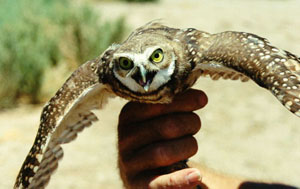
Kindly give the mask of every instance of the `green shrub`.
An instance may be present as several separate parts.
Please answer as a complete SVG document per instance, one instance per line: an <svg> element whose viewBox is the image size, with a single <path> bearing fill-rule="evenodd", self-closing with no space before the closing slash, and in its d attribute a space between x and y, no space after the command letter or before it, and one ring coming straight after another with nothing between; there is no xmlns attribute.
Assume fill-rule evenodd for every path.
<svg viewBox="0 0 300 189"><path fill-rule="evenodd" d="M0 98L0 108L14 106L19 98L25 97L32 103L38 102L45 71L50 68L67 61L73 69L82 63L97 56L113 42L117 42L123 37L125 29L123 19L111 22L104 22L99 20L99 15L95 14L93 10L86 5L72 5L72 0L1 0L0 3Z"/></svg>

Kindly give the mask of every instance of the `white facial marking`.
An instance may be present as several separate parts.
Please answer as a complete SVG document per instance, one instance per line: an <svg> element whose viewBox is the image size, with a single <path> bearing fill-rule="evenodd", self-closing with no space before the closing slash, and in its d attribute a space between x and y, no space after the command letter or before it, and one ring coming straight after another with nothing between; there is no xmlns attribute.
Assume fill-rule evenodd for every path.
<svg viewBox="0 0 300 189"><path fill-rule="evenodd" d="M138 92L142 92L144 90L141 86L137 84L135 80L134 80L130 77L125 77L125 78L120 76L116 71L117 70L113 70L113 72L116 78L124 85L133 91Z"/></svg>
<svg viewBox="0 0 300 189"><path fill-rule="evenodd" d="M174 73L175 67L175 56L172 60L172 61L168 67L164 69L159 70L157 74L155 76L150 86L149 91L151 91L155 90L161 86L162 85L166 83L171 79L171 75Z"/></svg>
<svg viewBox="0 0 300 189"><path fill-rule="evenodd" d="M153 79L152 83L150 85L146 85L143 87L136 82L131 76L137 68L138 66L141 70L142 71L146 71L144 67L146 65L144 64L149 64L149 58L154 51L155 50L159 48L160 47L154 47L146 49L143 53L137 53L133 54L123 53L116 54L113 56L118 57L125 57L130 59L133 60L134 64L134 68L125 76L127 77L123 77L118 74L114 68L113 72L115 76L120 82L131 90L133 91L142 93L154 91L162 85L168 82L171 78L171 76L174 72L175 68L175 61L176 59L174 54L172 54L172 60L170 64L167 68L159 70Z"/></svg>

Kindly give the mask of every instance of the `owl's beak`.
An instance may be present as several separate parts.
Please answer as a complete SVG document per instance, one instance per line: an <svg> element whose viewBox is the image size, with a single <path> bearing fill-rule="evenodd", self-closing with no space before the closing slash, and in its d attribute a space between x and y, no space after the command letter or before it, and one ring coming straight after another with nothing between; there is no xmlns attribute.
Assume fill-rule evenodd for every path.
<svg viewBox="0 0 300 189"><path fill-rule="evenodd" d="M143 67L145 66L139 66L137 72L135 72L132 76L132 77L137 83L143 87L146 92L148 92L150 86L153 80L153 79L156 74L156 72L149 72Z"/></svg>
<svg viewBox="0 0 300 189"><path fill-rule="evenodd" d="M140 66L139 69L140 67L140 73L142 78L142 82L145 83L147 83L146 79L148 79L146 77L147 73L146 68L145 70L144 66Z"/></svg>

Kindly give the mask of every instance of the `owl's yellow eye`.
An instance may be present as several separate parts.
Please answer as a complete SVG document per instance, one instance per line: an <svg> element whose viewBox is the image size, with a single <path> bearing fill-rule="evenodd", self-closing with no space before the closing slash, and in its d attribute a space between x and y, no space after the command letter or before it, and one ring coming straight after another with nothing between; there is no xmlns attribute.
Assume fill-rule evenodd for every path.
<svg viewBox="0 0 300 189"><path fill-rule="evenodd" d="M122 56L119 60L119 64L122 69L127 70L134 68L133 67L133 61L127 58L123 57Z"/></svg>
<svg viewBox="0 0 300 189"><path fill-rule="evenodd" d="M158 49L154 51L150 57L150 60L154 63L160 63L163 59L164 58L163 51L160 49Z"/></svg>

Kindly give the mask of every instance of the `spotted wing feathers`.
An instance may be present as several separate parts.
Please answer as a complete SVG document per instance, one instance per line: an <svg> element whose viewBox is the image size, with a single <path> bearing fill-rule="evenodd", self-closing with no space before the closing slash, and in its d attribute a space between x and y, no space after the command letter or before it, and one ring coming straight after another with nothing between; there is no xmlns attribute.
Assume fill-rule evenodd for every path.
<svg viewBox="0 0 300 189"><path fill-rule="evenodd" d="M288 52L275 47L270 44L269 41L256 35L242 32L225 32L211 35L206 33L199 38L197 38L198 46L198 52L194 58L198 62L195 70L201 70L201 75L208 75L213 79L223 78L226 79L240 79L245 82L249 77L260 86L271 91L284 106L291 112L300 117L300 59L294 55ZM199 36L199 30L194 33Z"/></svg>
<svg viewBox="0 0 300 189"><path fill-rule="evenodd" d="M271 84L269 88L272 92L282 103L286 108L300 117L300 59L293 55L288 52L285 52L286 56L286 58L282 59L281 60L279 64L282 64L280 68L278 68L278 73L275 75L268 78L269 82Z"/></svg>
<svg viewBox="0 0 300 189"><path fill-rule="evenodd" d="M249 80L249 77L241 73L229 68L219 64L215 62L206 62L208 63L204 63L200 66L197 68L201 68L202 72L201 71L201 76L208 76L213 80L223 79L228 80L226 79L233 80L239 80L243 82L245 82Z"/></svg>
<svg viewBox="0 0 300 189"><path fill-rule="evenodd" d="M97 74L97 60L94 61L89 61L75 71L62 87L43 109L41 117L40 124L36 138L33 145L22 166L16 181L14 188L44 188L48 182L52 173L58 167L58 162L63 156L62 144L70 142L75 139L78 133L98 119L90 110L101 108L105 103L110 95L110 93L105 85L98 82L99 78Z"/></svg>
<svg viewBox="0 0 300 189"><path fill-rule="evenodd" d="M61 144L69 143L70 142L76 139L77 136L79 132L80 132L86 127L90 126L93 122L98 120L96 116L91 112L85 112L87 113L79 114L78 122L73 125L68 125L60 135L60 136L50 141L44 153L43 157L39 166L28 188L44 188L49 181L51 175L55 170L58 166L58 163L61 158L62 160L63 154L63 150L61 146Z"/></svg>

